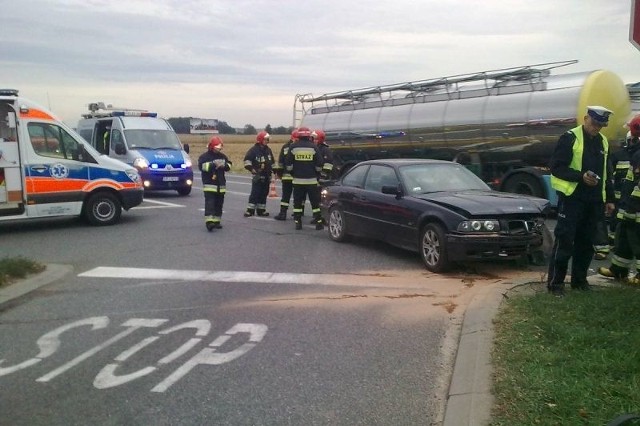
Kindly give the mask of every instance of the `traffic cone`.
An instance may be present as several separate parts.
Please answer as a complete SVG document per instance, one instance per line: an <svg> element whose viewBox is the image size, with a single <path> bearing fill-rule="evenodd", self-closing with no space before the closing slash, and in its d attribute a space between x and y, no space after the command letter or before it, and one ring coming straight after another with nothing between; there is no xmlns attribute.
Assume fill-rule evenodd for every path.
<svg viewBox="0 0 640 426"><path fill-rule="evenodd" d="M269 198L278 198L279 196L277 193L275 181L275 179L273 180L271 180L269 196Z"/></svg>

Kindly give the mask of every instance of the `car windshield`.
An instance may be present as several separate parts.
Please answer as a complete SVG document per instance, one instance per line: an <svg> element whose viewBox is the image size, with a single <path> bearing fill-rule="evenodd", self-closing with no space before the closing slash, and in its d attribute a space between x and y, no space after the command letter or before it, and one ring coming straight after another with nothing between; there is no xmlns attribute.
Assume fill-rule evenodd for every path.
<svg viewBox="0 0 640 426"><path fill-rule="evenodd" d="M449 164L441 164L434 163L430 164L416 164L403 166L399 168L400 175L407 190L410 194L421 194L434 192L451 191L481 190L485 191L490 189L483 181L462 165L453 163Z"/></svg>
<svg viewBox="0 0 640 426"><path fill-rule="evenodd" d="M182 149L180 142L175 133L169 130L137 129L129 129L124 131L127 142L130 149Z"/></svg>

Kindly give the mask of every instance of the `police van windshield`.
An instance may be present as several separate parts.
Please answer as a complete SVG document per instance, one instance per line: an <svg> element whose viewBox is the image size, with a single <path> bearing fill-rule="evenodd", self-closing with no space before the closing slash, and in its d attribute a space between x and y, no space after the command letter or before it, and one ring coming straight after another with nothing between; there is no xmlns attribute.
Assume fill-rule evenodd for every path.
<svg viewBox="0 0 640 426"><path fill-rule="evenodd" d="M172 149L181 150L182 147L177 136L173 131L165 130L139 129L125 129L124 132L127 143L130 149Z"/></svg>

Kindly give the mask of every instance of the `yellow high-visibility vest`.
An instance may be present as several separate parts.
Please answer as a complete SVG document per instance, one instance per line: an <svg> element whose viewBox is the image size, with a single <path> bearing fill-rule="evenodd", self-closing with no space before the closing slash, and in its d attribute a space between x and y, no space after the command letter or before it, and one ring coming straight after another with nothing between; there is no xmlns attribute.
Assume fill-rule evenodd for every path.
<svg viewBox="0 0 640 426"><path fill-rule="evenodd" d="M584 139L581 125L570 130L575 136L575 140L572 148L573 154L569 168L581 172L584 147ZM578 182L566 181L551 174L551 184L554 189L568 196L572 195L578 185ZM604 153L604 160L603 169L605 176L607 169L608 143L607 138L601 134ZM603 202L606 202L606 183L604 175L601 179L602 181L602 192Z"/></svg>

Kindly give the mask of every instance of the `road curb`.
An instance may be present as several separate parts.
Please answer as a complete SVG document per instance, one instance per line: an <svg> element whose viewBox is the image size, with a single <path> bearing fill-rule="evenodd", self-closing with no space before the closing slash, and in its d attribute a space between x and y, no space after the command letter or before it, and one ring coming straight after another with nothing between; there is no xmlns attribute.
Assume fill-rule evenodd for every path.
<svg viewBox="0 0 640 426"><path fill-rule="evenodd" d="M448 426L475 425L486 425L490 423L493 401L491 375L492 371L491 358L491 351L494 336L493 321L507 289L504 283L491 285L485 288L473 298L465 312L447 400L443 425ZM508 286L514 286L511 281Z"/></svg>
<svg viewBox="0 0 640 426"><path fill-rule="evenodd" d="M0 304L24 295L43 286L47 285L66 276L74 270L70 265L54 264L47 264L46 269L42 272L20 280L0 290Z"/></svg>

